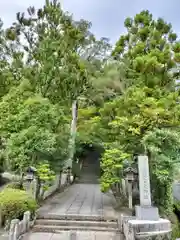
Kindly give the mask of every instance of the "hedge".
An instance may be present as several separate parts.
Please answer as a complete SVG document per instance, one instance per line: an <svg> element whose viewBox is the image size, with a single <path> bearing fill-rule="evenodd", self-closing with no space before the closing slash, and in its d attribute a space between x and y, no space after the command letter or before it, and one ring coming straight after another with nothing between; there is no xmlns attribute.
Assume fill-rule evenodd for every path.
<svg viewBox="0 0 180 240"><path fill-rule="evenodd" d="M22 190L16 189L6 188L1 192L0 193L0 204L1 214L3 225L7 220L10 221L13 219L18 219L22 220L24 212L29 210L33 216L38 206L35 200L31 197L30 197L28 193Z"/></svg>

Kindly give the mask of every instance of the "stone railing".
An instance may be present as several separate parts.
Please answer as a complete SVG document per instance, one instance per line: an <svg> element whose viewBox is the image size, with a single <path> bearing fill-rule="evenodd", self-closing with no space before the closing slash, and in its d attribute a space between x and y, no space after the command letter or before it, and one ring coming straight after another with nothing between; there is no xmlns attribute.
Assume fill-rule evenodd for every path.
<svg viewBox="0 0 180 240"><path fill-rule="evenodd" d="M122 213L119 220L119 228L120 230L124 235L125 240L135 240L139 239L144 240L171 240L171 233L172 229L171 228L171 224L169 220L160 218L158 221L138 220L137 220L135 216L124 216Z"/></svg>
<svg viewBox="0 0 180 240"><path fill-rule="evenodd" d="M63 173L61 175L57 175L52 186L51 186L44 192L43 196L43 200L44 200L50 196L59 189L60 191L60 189L65 187L67 184L67 174Z"/></svg>
<svg viewBox="0 0 180 240"><path fill-rule="evenodd" d="M7 240L19 240L23 234L24 236L24 234L29 231L30 227L32 227L34 223L35 219L35 217L33 221L31 221L31 215L30 211L28 211L24 213L23 218L21 221L19 219L15 219L11 220L10 225L8 228L9 229L8 236ZM57 191L65 188L70 183L67 183L67 173L62 173L61 175L57 175L55 179L53 184L44 192L42 201L43 200L44 200L50 196ZM28 192L34 197L35 197L36 183L36 181L34 181L30 184L32 185L29 189L28 187ZM71 176L71 181L73 180ZM0 224L1 222L1 217L0 219Z"/></svg>
<svg viewBox="0 0 180 240"><path fill-rule="evenodd" d="M43 185L42 188L40 190L39 197L40 195L40 200L44 200L50 196L54 193L59 190L62 190L67 186L73 181L72 177L70 177L70 182L68 182L68 173L63 173L59 175L56 175L55 179L51 185L52 186L49 186L47 190L44 191L43 189ZM36 199L37 181L35 178L31 183L29 182L25 182L24 185L25 190L35 199Z"/></svg>
<svg viewBox="0 0 180 240"><path fill-rule="evenodd" d="M20 221L19 219L14 219L11 221L9 233L9 238L7 239L12 240L16 240L20 239L20 238L24 233L28 232L32 223L31 220L31 215L29 211L28 211L24 213L23 220Z"/></svg>

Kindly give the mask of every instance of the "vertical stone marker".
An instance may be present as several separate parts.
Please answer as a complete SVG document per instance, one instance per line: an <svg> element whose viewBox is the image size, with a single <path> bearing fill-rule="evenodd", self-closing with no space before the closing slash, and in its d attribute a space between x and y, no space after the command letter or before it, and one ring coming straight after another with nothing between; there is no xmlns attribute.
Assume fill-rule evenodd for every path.
<svg viewBox="0 0 180 240"><path fill-rule="evenodd" d="M139 156L138 159L138 165L139 179L140 197L140 205L143 206L151 206L151 194L150 185L149 170L148 157L146 156Z"/></svg>
<svg viewBox="0 0 180 240"><path fill-rule="evenodd" d="M151 202L151 192L150 185L149 168L148 157L146 156L138 156L138 165L139 181L140 199L140 206L135 206L135 210L137 219L142 220L151 220L158 221L159 219L158 207L152 207Z"/></svg>

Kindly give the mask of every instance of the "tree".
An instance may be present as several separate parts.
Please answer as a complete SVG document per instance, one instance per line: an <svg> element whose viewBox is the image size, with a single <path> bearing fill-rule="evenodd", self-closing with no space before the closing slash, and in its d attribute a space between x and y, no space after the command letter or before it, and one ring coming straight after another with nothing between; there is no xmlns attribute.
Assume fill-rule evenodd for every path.
<svg viewBox="0 0 180 240"><path fill-rule="evenodd" d="M7 38L9 35L9 41L18 46L19 51L25 52L24 56L25 64L22 68L21 74L31 82L35 92L42 95L42 97L47 98L54 104L58 103L69 111L71 107L75 106L79 97L83 96L88 94L92 84L89 80L96 70L101 68L101 63L104 59L104 54L102 50L106 53L110 46L107 39L103 38L97 41L93 34L89 31L91 24L84 20L74 21L71 15L68 13L63 12L59 1L54 0L52 1L47 0L42 8L36 10L34 7L28 8L28 16L26 17L24 13L17 13L17 21L7 31ZM74 138L75 132L72 130L70 134L70 144L69 151L71 156L73 152ZM71 129L75 129L74 126L74 121L73 119Z"/></svg>
<svg viewBox="0 0 180 240"><path fill-rule="evenodd" d="M128 33L121 36L114 49L111 55L119 62L124 61L128 61L128 66L125 72L126 86L125 90L103 105L98 112L98 117L94 116L88 121L94 123L95 135L98 136L105 149L101 165L104 173L101 182L103 190L106 190L119 180L120 182L119 173L124 165L124 160L128 160L132 161L134 154L148 154L150 164L151 174L156 180L153 186L155 190L153 193L155 203L160 204L168 211L172 211L172 200L171 187L173 179L172 174L175 164L178 160L179 142L178 137L174 135L174 131L180 132L177 130L180 123L179 107L179 91L176 91L176 79L179 73L178 71L179 55L178 51L180 44L176 40L177 36L172 30L171 25L166 23L163 19L153 20L152 15L148 11L144 11L136 15L134 19L126 18L125 23ZM166 189L167 195L158 195L155 193L157 189L157 182L162 188ZM156 141L156 134L161 136L160 140L168 138L176 147L172 148L170 142L167 145L166 140L162 141ZM156 153L155 149L159 149L164 154L161 156L162 162ZM152 149L147 143L150 139L154 139ZM155 171L153 168L155 163L157 167Z"/></svg>
<svg viewBox="0 0 180 240"><path fill-rule="evenodd" d="M65 116L62 110L56 105L51 104L49 100L35 94L32 91L31 85L25 81L17 88L12 90L5 96L0 104L1 113L0 122L1 135L5 138L6 142L3 154L6 164L12 170L19 172L23 172L25 168L31 165L37 166L41 161L48 160L52 168L57 167L63 163L53 162L53 156L59 148L59 160L63 161L64 153L66 152L65 147L65 143L68 144L68 135L69 129L68 125L69 121ZM59 141L60 137L63 141Z"/></svg>
<svg viewBox="0 0 180 240"><path fill-rule="evenodd" d="M89 80L89 75L93 74L93 71L97 62L103 60L102 49L106 52L109 47L109 43L106 39L96 40L93 34L89 31L91 24L84 20L74 21L71 15L68 13L63 12L59 1L51 1L47 0L44 6L37 10L33 7L28 8L28 17L25 17L25 13L17 13L17 20L8 31L10 38L15 43L25 52L26 66L25 71L22 69L24 77L29 79L34 87L36 92L41 93L43 97L47 97L54 103L66 102L70 106L74 100L83 94L85 94L90 86ZM14 38L10 37L14 33Z"/></svg>
<svg viewBox="0 0 180 240"><path fill-rule="evenodd" d="M133 19L127 18L124 23L128 33L126 35L122 35L118 41L117 40L116 46L112 52L112 56L116 59L126 58L130 61L131 71L129 71L128 75L133 75L134 80L133 84L138 85L146 86L150 88L154 88L157 86L163 89L174 90L175 82L179 74L177 70L180 59L179 56L180 42L176 41L177 37L177 34L173 32L171 24L167 24L164 20L160 18L156 20L153 19L152 14L149 13L149 11L143 11L137 15Z"/></svg>

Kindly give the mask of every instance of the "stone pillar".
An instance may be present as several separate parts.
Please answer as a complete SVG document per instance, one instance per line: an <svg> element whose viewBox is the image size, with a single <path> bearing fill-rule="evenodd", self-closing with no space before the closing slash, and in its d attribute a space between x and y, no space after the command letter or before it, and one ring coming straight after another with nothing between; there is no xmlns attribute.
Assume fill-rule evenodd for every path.
<svg viewBox="0 0 180 240"><path fill-rule="evenodd" d="M19 224L20 220L18 218L17 221L15 225L14 232L14 239L12 240L18 240L20 235L19 228Z"/></svg>
<svg viewBox="0 0 180 240"><path fill-rule="evenodd" d="M10 226L9 235L9 239L7 240L16 240L15 237L16 237L15 234L15 228L18 223L19 223L19 219L13 219L11 222Z"/></svg>
<svg viewBox="0 0 180 240"><path fill-rule="evenodd" d="M62 172L60 172L59 175L58 188L59 190L61 186L61 182Z"/></svg>
<svg viewBox="0 0 180 240"><path fill-rule="evenodd" d="M32 196L35 200L36 199L37 185L37 180L38 179L34 178L31 184L31 190Z"/></svg>
<svg viewBox="0 0 180 240"><path fill-rule="evenodd" d="M30 226L30 214L31 216L30 211L26 211L24 214L23 219L23 231L26 232L29 230Z"/></svg>
<svg viewBox="0 0 180 240"><path fill-rule="evenodd" d="M128 195L129 205L129 209L132 209L133 208L132 203L132 181L129 181L128 184Z"/></svg>
<svg viewBox="0 0 180 240"><path fill-rule="evenodd" d="M70 134L69 145L69 158L67 159L66 166L71 168L70 169L71 171L72 167L72 163L75 149L75 145L76 131L77 115L78 108L77 101L76 99L74 102L73 100L72 107L72 118Z"/></svg>
<svg viewBox="0 0 180 240"><path fill-rule="evenodd" d="M67 172L67 181L66 179L68 185L69 184L71 183L71 172L72 172L70 167L68 167Z"/></svg>
<svg viewBox="0 0 180 240"><path fill-rule="evenodd" d="M126 183L124 179L122 179L122 187L123 193L125 197L127 196L126 185Z"/></svg>

